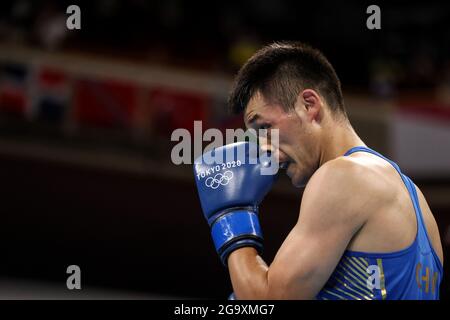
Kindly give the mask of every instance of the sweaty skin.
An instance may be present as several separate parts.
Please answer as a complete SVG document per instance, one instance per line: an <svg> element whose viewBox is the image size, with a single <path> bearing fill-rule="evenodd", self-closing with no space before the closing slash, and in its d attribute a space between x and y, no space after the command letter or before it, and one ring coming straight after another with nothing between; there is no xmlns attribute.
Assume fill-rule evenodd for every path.
<svg viewBox="0 0 450 320"><path fill-rule="evenodd" d="M362 152L343 157L344 153L352 147L365 145L355 132L346 118L332 113L322 97L315 90L306 89L299 94L294 110L288 111L277 104L267 101L259 92L250 100L244 116L246 127L279 129L279 144L273 152L277 152L280 160L288 164L286 171L294 186L305 187L302 199L298 221L283 243L269 267L253 248L242 248L235 251L228 258L229 271L235 295L239 299L313 299L325 284L334 270L345 250L372 252L391 252L404 249L413 242L418 230L413 206L407 190L399 175L389 163L374 155ZM436 222L422 192L416 187L426 227L434 249L443 263L442 247Z"/></svg>

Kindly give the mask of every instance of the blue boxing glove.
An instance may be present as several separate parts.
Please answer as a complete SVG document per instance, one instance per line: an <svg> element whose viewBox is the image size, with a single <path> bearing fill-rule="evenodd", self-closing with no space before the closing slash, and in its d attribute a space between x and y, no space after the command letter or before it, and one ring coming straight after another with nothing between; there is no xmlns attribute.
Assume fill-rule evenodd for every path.
<svg viewBox="0 0 450 320"><path fill-rule="evenodd" d="M271 170L264 170L272 167L272 158L263 158L258 152L258 148L255 143L243 142L238 142L214 149L195 160L194 171L199 196L204 215L210 226L214 244L223 264L227 266L227 258L232 251L242 247L254 247L260 254L262 250L262 242L263 238L258 218L258 205L271 188L276 176Z"/></svg>

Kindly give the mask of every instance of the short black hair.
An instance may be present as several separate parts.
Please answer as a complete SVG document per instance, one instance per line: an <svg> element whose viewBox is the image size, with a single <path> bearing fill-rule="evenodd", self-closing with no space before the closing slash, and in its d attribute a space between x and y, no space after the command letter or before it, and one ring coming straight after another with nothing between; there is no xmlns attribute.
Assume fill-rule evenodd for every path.
<svg viewBox="0 0 450 320"><path fill-rule="evenodd" d="M244 65L239 71L236 77L229 97L228 104L232 112L237 114L245 110L250 99L259 91L267 101L281 104L286 110L293 109L298 95L301 90L308 88L315 90L325 99L330 109L335 113L346 115L340 81L332 65L320 51L308 45L298 42L282 42L268 45L256 52Z"/></svg>

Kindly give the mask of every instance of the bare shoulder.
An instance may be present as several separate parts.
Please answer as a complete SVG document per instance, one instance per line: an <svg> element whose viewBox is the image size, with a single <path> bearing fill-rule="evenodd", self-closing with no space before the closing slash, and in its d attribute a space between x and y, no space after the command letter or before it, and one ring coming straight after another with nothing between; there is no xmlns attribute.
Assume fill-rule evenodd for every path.
<svg viewBox="0 0 450 320"><path fill-rule="evenodd" d="M320 214L331 214L330 219L359 224L364 223L370 213L370 208L374 206L381 201L385 201L388 195L380 182L377 171L373 168L373 164L364 159L349 157L339 157L324 164L312 176L305 189L302 201L302 206L320 206L322 209ZM303 210L308 213L311 210Z"/></svg>
<svg viewBox="0 0 450 320"><path fill-rule="evenodd" d="M305 192L307 194L316 193L320 191L325 198L329 198L334 201L338 200L347 201L351 200L367 202L368 199L376 198L379 200L387 200L383 197L389 196L386 190L385 185L389 177L383 179L384 174L380 174L380 163L372 161L370 158L348 157L339 157L326 163L317 170L311 178L306 187Z"/></svg>

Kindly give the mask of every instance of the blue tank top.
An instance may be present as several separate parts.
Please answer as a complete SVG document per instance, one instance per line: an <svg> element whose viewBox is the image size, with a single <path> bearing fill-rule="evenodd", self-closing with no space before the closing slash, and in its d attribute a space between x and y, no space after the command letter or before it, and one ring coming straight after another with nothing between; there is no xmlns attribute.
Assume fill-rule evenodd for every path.
<svg viewBox="0 0 450 320"><path fill-rule="evenodd" d="M359 252L346 250L329 279L316 298L322 300L395 300L399 299L416 300L439 300L439 289L443 273L442 265L432 246L428 236L420 207L416 189L411 179L402 173L398 165L377 152L366 147L355 147L346 152L344 157L356 152L367 152L378 156L389 162L398 172L407 188L415 210L417 225L417 232L414 242L408 247L399 251L387 253L373 253Z"/></svg>

